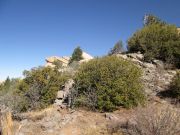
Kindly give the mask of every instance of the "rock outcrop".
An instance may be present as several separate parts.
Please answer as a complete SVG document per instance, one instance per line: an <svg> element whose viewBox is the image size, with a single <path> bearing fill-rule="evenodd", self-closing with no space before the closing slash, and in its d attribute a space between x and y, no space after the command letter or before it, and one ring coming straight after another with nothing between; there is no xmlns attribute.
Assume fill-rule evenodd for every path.
<svg viewBox="0 0 180 135"><path fill-rule="evenodd" d="M53 67L51 68L55 67L54 63L57 61L61 63L62 63L63 68L64 67L67 67L69 63L70 57L66 56L61 57L57 56L52 56L47 58L46 57L46 62L45 67ZM87 53L85 52L82 53L82 58L83 58L80 62L80 63L89 61L89 60L93 59L93 57Z"/></svg>
<svg viewBox="0 0 180 135"><path fill-rule="evenodd" d="M180 33L180 28L177 28L179 35Z"/></svg>
<svg viewBox="0 0 180 135"><path fill-rule="evenodd" d="M70 104L69 101L69 97L68 97L70 93L70 89L73 87L74 81L71 79L69 79L65 84L62 89L58 91L57 95L57 99L55 101L55 105L62 107L62 108L69 105Z"/></svg>
<svg viewBox="0 0 180 135"><path fill-rule="evenodd" d="M85 52L82 53L82 58L83 58L80 62L80 63L89 61L89 60L93 59L93 57L87 53Z"/></svg>
<svg viewBox="0 0 180 135"><path fill-rule="evenodd" d="M148 63L143 61L143 54L139 53L132 53L128 54L119 54L116 56L124 58L125 59L129 60L136 64L136 65L142 69L143 73L142 81L144 85L144 90L148 97L150 98L155 96L160 92L166 90L169 86L171 82L172 79L176 73L176 71L174 70L167 70L164 68L164 64L162 61L158 60L153 60L153 62L152 63Z"/></svg>
<svg viewBox="0 0 180 135"><path fill-rule="evenodd" d="M46 65L44 66L49 67L47 66L51 67L55 67L54 62L58 61L61 62L63 67L66 67L68 64L70 59L71 58L66 56L60 57L56 56L52 56L47 58L46 59Z"/></svg>

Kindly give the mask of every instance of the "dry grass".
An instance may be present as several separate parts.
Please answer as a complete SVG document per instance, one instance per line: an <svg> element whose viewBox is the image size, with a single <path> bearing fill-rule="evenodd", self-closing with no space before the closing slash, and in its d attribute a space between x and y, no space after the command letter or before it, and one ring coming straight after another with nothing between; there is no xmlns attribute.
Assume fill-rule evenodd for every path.
<svg viewBox="0 0 180 135"><path fill-rule="evenodd" d="M180 135L180 110L167 106L157 107L149 106L149 107L144 109L142 108L137 110L136 114L135 115L132 120L129 121L121 127L125 133L125 134L130 135Z"/></svg>
<svg viewBox="0 0 180 135"><path fill-rule="evenodd" d="M20 119L21 120L26 119L34 121L41 120L42 119L54 111L54 108L53 107L49 107L40 111L34 111L20 114L17 116L15 117L18 117L17 120Z"/></svg>
<svg viewBox="0 0 180 135"><path fill-rule="evenodd" d="M10 112L7 112L1 115L1 134L4 135L14 135L13 127L13 123L12 116Z"/></svg>

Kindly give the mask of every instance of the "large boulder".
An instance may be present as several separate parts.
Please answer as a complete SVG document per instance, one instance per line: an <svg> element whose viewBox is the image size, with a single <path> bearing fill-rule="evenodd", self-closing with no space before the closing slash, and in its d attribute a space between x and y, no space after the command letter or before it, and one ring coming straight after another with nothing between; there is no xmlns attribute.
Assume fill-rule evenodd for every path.
<svg viewBox="0 0 180 135"><path fill-rule="evenodd" d="M83 58L80 62L80 63L84 62L88 62L89 60L93 59L93 57L87 53L85 52L82 53L82 58Z"/></svg>
<svg viewBox="0 0 180 135"><path fill-rule="evenodd" d="M53 68L54 66L55 68L54 62L58 61L62 63L62 66L66 67L68 64L70 59L71 58L66 56L60 57L56 56L53 56L46 58L46 65L44 66L48 67L48 66Z"/></svg>

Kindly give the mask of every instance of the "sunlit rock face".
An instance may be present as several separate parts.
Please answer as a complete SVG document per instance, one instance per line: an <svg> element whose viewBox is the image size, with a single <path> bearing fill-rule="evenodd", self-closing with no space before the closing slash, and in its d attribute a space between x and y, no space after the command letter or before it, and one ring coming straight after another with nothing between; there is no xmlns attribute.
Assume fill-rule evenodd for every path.
<svg viewBox="0 0 180 135"><path fill-rule="evenodd" d="M177 28L179 35L180 33L180 28Z"/></svg>
<svg viewBox="0 0 180 135"><path fill-rule="evenodd" d="M68 65L70 58L70 57L65 56L61 57L57 56L52 56L47 58L46 59L46 65L44 66L49 67L53 67L51 68L55 67L54 62L58 61L61 62L63 67L66 67Z"/></svg>
<svg viewBox="0 0 180 135"><path fill-rule="evenodd" d="M47 58L46 57L46 62L45 67L50 67L54 68L55 67L54 62L58 61L61 62L63 67L67 67L69 63L70 57L66 56L61 57L57 56L52 56ZM83 58L80 62L80 63L89 61L89 60L93 59L93 57L87 53L85 52L82 53L82 58Z"/></svg>
<svg viewBox="0 0 180 135"><path fill-rule="evenodd" d="M89 61L89 60L93 59L93 57L87 53L85 52L82 53L82 58L83 58L80 62L80 63Z"/></svg>

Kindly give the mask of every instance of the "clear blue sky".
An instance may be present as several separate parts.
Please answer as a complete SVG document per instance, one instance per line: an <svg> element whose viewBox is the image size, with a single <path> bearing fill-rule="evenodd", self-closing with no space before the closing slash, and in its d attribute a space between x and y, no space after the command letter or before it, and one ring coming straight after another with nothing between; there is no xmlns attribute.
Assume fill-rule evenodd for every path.
<svg viewBox="0 0 180 135"><path fill-rule="evenodd" d="M0 0L0 81L8 76L15 77L21 76L23 70L45 64L45 58L52 55L57 55L61 56L66 55L70 55L75 47L79 45L87 52L94 56L98 56L105 55L108 51L118 40L122 39L125 44L127 40L137 29L142 28L142 19L145 13L151 13L156 15L168 22L180 26L180 0Z"/></svg>

